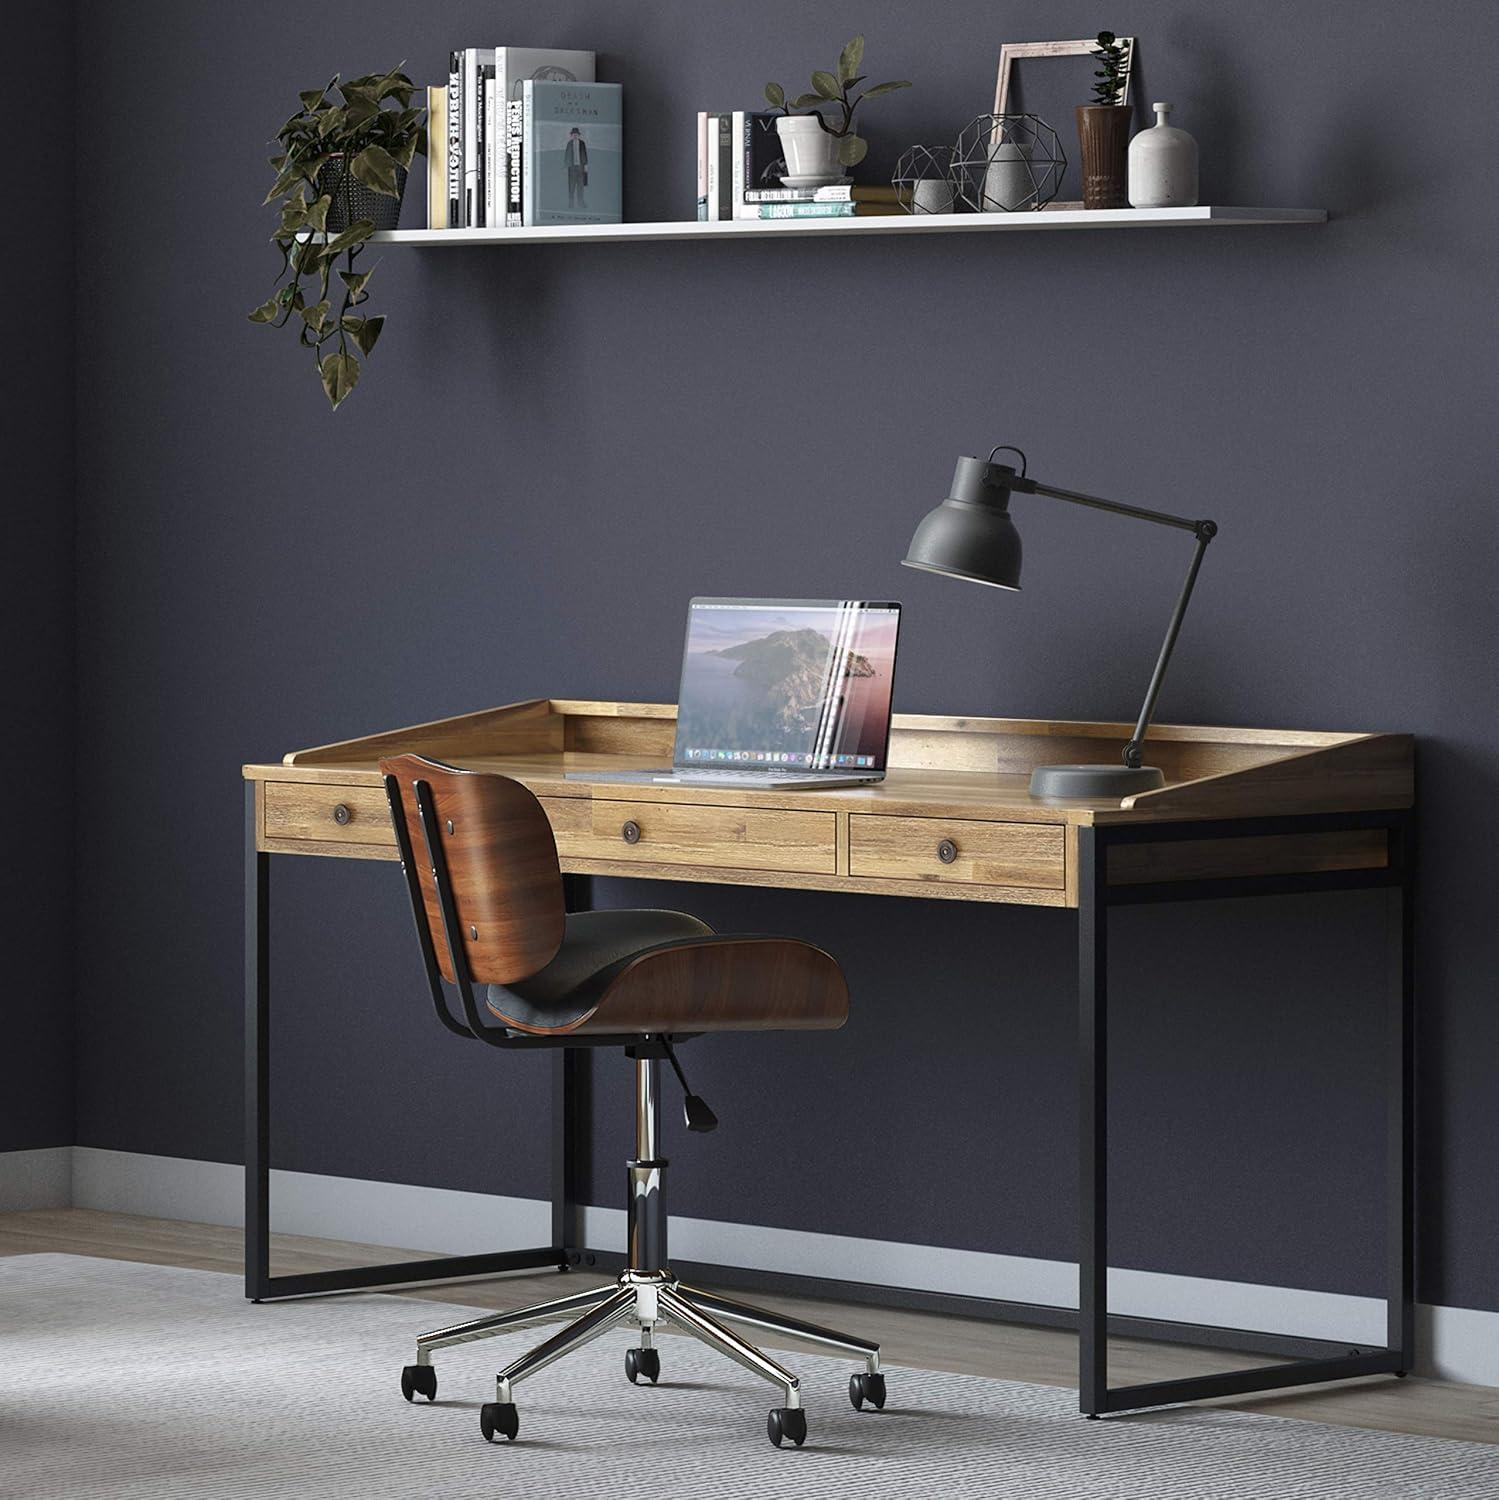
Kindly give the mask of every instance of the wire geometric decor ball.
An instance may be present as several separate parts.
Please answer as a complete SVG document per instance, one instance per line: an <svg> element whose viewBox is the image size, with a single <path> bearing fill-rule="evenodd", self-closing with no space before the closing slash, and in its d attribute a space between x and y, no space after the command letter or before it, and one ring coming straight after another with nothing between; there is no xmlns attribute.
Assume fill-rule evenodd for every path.
<svg viewBox="0 0 1499 1500"><path fill-rule="evenodd" d="M958 198L975 212L1010 212L1038 210L1058 195L1068 162L1057 132L1037 115L1025 113L996 115L991 113L978 116L959 134L954 150L951 179Z"/></svg>
<svg viewBox="0 0 1499 1500"><path fill-rule="evenodd" d="M902 154L897 162L892 180L900 204L911 214L944 214L954 212L956 207L952 180L953 148L947 146L931 147L916 144Z"/></svg>

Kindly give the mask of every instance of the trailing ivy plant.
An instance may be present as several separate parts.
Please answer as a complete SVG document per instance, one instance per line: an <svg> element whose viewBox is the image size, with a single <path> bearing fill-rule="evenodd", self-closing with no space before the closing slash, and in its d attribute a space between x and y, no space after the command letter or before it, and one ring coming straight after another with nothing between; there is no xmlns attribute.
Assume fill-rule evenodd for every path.
<svg viewBox="0 0 1499 1500"><path fill-rule="evenodd" d="M766 83L764 96L771 105L789 115L794 111L806 110L817 117L823 130L839 139L838 156L841 165L852 166L864 159L868 144L852 130L854 113L858 105L866 100L912 86L909 80L883 82L865 89L856 97L851 97L852 91L865 81L860 71L865 47L865 38L858 34L842 50L835 73L824 70L814 71L811 76L812 91L789 101L780 83ZM822 110L835 106L841 115L831 124Z"/></svg>
<svg viewBox="0 0 1499 1500"><path fill-rule="evenodd" d="M1128 76L1130 57L1130 43L1128 39L1120 40L1111 31L1101 31L1096 38L1097 48L1090 54L1100 65L1093 76L1098 80L1093 86L1095 106L1116 106L1121 103Z"/></svg>
<svg viewBox="0 0 1499 1500"><path fill-rule="evenodd" d="M379 339L385 319L354 311L368 300L367 284L373 272L356 270L356 260L375 227L369 218L353 218L351 197L354 182L393 199L400 197L397 168L409 169L416 153L427 150L423 111L411 104L417 88L399 68L384 74L369 74L342 82L337 74L325 87L300 93L300 108L277 133L278 151L268 159L277 176L264 202L279 202L281 221L273 236L280 264L272 296L248 315L250 321L279 328L295 321L299 344L312 350L323 388L335 411L353 390L362 370L353 348L367 358ZM336 313L328 290L335 267L343 287ZM335 228L329 232L330 210Z"/></svg>

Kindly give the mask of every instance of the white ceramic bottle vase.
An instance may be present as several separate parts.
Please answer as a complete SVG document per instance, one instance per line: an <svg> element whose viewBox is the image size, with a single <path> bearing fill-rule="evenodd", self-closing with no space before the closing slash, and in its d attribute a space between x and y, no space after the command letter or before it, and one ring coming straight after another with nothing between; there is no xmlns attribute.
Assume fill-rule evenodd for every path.
<svg viewBox="0 0 1499 1500"><path fill-rule="evenodd" d="M1153 103L1157 124L1134 135L1128 149L1128 194L1131 205L1138 208L1192 206L1198 203L1198 148L1195 140L1190 134L1169 124L1170 103Z"/></svg>

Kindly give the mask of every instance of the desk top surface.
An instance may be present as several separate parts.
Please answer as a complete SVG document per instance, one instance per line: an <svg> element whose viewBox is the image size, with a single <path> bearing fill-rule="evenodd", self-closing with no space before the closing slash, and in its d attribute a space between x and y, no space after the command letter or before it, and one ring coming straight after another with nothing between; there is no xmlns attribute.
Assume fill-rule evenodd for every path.
<svg viewBox="0 0 1499 1500"><path fill-rule="evenodd" d="M378 760L407 750L464 767L508 774L541 796L839 811L901 816L941 816L1068 824L1226 817L1409 807L1414 802L1413 741L1409 735L1157 725L1147 740L1147 761L1163 768L1165 787L1126 799L1042 801L1028 794L1030 770L1044 764L1117 761L1133 726L1109 722L1024 720L901 714L893 719L889 775L880 785L829 790L771 790L568 780L566 772L662 768L670 764L676 706L572 700L538 699L287 754L280 763L246 765L247 780L379 784Z"/></svg>

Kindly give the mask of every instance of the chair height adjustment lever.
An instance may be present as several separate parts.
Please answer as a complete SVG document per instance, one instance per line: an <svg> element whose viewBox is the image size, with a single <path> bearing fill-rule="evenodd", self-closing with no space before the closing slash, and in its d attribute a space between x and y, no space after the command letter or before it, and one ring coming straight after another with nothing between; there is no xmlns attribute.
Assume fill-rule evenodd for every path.
<svg viewBox="0 0 1499 1500"><path fill-rule="evenodd" d="M669 1041L663 1037L661 1041L664 1052L684 1091L684 1120L688 1131L707 1133L716 1129L718 1122L716 1115L702 1098L693 1093L683 1070Z"/></svg>

